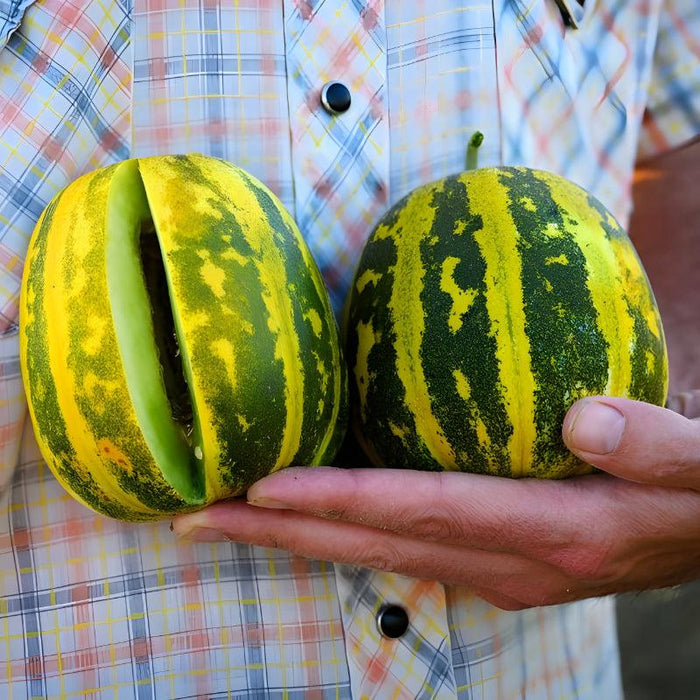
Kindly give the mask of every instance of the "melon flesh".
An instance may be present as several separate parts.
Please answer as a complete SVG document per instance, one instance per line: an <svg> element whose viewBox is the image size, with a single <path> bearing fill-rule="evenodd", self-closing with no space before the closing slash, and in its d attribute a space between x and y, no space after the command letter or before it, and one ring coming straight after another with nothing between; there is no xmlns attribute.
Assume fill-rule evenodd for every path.
<svg viewBox="0 0 700 700"><path fill-rule="evenodd" d="M190 438L193 429L197 433L196 409L192 404L181 368L173 356L178 345L177 324L173 325L173 315L168 294L157 293L161 280L148 280L144 268L144 249L152 252L158 241L144 186L136 160L121 163L114 176L109 193L106 225L107 247L106 271L114 324L128 389L145 439L166 480L186 503L196 505L205 502L205 483L200 450L193 450ZM151 274L165 279L164 271L152 267ZM193 408L196 415L188 415Z"/></svg>

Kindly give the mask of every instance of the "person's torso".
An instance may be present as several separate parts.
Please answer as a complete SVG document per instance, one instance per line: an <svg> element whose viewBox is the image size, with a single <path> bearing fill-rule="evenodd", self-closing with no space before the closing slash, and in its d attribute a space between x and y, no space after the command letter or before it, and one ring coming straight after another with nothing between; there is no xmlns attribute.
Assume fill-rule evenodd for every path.
<svg viewBox="0 0 700 700"><path fill-rule="evenodd" d="M340 308L362 243L383 211L418 185L464 169L468 141L476 130L484 133L479 165L526 165L559 172L589 189L626 224L632 171L653 47L659 1L588 0L578 29L567 28L555 0L501 0L479 4L449 0L365 2L267 0L88 2L78 7L61 0L34 3L2 54L3 160L18 173L11 229L26 237L30 221L59 188L86 170L131 156L198 151L225 158L250 171L275 191L299 222ZM464 590L292 557L285 553L232 544L200 545L174 542L166 523L134 526L102 519L67 497L40 460L30 431L26 431L19 471L3 505L0 571L11 572L0 580L10 673L0 685L53 697L91 687L97 697L154 697L391 697L616 697L620 690L610 600L512 614L498 611ZM408 607L412 635L393 644L379 634L373 617L384 600ZM322 106L320 94L324 84L342 81L351 93L351 109L334 116ZM23 132L20 148L8 141Z"/></svg>

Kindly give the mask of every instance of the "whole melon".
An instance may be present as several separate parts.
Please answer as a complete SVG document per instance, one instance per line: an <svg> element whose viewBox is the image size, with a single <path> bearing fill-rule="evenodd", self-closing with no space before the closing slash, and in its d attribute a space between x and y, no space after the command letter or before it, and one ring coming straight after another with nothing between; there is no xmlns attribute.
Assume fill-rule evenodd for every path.
<svg viewBox="0 0 700 700"><path fill-rule="evenodd" d="M244 171L219 159L191 155L132 159L84 175L58 194L45 209L31 239L21 290L20 327L21 366L31 416L40 450L59 481L71 494L96 511L122 520L154 520L239 494L261 476L288 465L329 463L342 440L347 414L347 382L336 323L323 280L294 222L274 194Z"/></svg>
<svg viewBox="0 0 700 700"><path fill-rule="evenodd" d="M357 437L374 465L431 470L456 470L512 477L560 478L592 471L565 448L560 432L566 411L578 398L598 394L628 397L662 405L667 393L667 354L660 316L648 280L628 236L599 201L559 175L525 168L505 167L469 171L416 189L387 212L370 237L363 252L345 313L346 354L349 364L353 421Z"/></svg>

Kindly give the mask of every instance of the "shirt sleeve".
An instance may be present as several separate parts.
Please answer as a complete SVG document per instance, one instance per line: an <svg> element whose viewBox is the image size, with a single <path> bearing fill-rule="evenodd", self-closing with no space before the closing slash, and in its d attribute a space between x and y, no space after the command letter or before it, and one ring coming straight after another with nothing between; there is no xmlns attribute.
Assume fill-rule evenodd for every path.
<svg viewBox="0 0 700 700"><path fill-rule="evenodd" d="M664 0L659 22L658 33L648 95L647 107L640 137L639 157L643 159L677 147L700 135L700 5L697 0Z"/></svg>

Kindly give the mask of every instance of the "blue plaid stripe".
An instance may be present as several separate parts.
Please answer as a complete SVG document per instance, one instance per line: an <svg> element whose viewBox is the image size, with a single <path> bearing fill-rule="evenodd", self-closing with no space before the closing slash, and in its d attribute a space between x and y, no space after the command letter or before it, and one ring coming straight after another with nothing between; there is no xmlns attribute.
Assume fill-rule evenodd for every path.
<svg viewBox="0 0 700 700"><path fill-rule="evenodd" d="M342 6L323 0L315 3L304 3L304 11L292 3L285 3L285 33L287 40L287 84L293 140L293 172L296 191L295 204L296 219L326 280L334 307L339 314L351 281L357 253L388 200L388 126L385 106L386 46L383 12L376 11L374 3L357 1ZM343 80L351 89L353 101L350 111L338 117L325 113L318 98L320 87L329 80ZM331 206L335 216L324 215Z"/></svg>
<svg viewBox="0 0 700 700"><path fill-rule="evenodd" d="M302 0L281 4L268 0L240 0L235 6L188 0L138 4L131 42L130 1L84 3L84 16L113 15L114 23L96 21L108 47L77 62L55 31L85 45L83 29L52 26L45 0L38 0L2 55L0 139L0 290L5 326L13 326L21 256L40 209L62 185L86 170L128 155L194 149L234 160L270 185L299 216L340 302L361 244L384 207L420 183L462 169L468 137L478 128L487 135L479 156L482 165L514 160L559 171L592 187L596 195L625 214L626 187L654 40L654 8L645 0L602 0L586 8L581 30L564 33L554 0L500 0L493 5L441 0L384 3ZM16 483L0 510L0 634L9 659L3 688L39 697L79 694L94 686L98 697L351 697L351 689L379 670L378 689L406 673L391 690L411 697L600 698L620 694L609 602L586 603L529 614L502 614L465 593L410 598L416 582L365 572L334 576L331 565L297 561L283 554L228 545L188 547L174 544L164 528L120 526L90 514L66 497L38 459L29 434ZM699 8L695 0L671 0L657 48L657 73L664 82L651 106L660 123L697 133L693 64L671 60L673 39L695 60ZM405 600L413 624L391 659L391 643L378 638L373 616L381 602ZM356 111L334 120L319 108L316 90L328 78L348 81ZM354 668L356 648L343 642L343 630L370 645L367 668ZM3 425L16 424L2 455L14 455L22 424L18 404ZM128 67L135 51L134 95L114 77ZM2 387L16 381L16 355L7 355ZM621 77L615 73L628 48L634 59ZM64 0L52 0L51 8L75 9ZM687 35L683 41L675 19L682 16ZM133 150L126 116L134 116ZM366 53L347 53L356 44Z"/></svg>
<svg viewBox="0 0 700 700"><path fill-rule="evenodd" d="M235 544L188 546L190 565L177 560L185 553L173 540L166 522L146 527L118 524L87 512L64 494L40 460L29 459L35 448L28 444L22 467L0 512L0 538L8 535L16 542L14 549L0 552L2 570L18 572L13 591L1 578L0 629L10 629L22 642L23 677L10 686L15 693L26 691L28 697L54 697L89 689L89 674L102 674L103 697L114 684L116 697L165 700L172 698L221 697L226 687L230 697L263 698L313 697L351 699L350 684L332 567L322 562L300 562L283 552ZM78 555L76 533L63 525L53 531L51 545L39 541L52 527L52 517L64 506L72 513L65 516L94 523L83 530L91 534ZM81 577L57 569L57 576L49 586L43 576L49 557L57 562L81 557ZM317 653L327 655L317 684L312 687L306 674L314 661L303 648L317 635ZM308 602L314 601L315 619L303 623L296 611L297 583L302 580ZM82 648L71 627L81 620L92 648ZM30 507L43 497L53 504L51 515L42 516ZM340 647L333 663L329 652L332 642ZM278 620L274 611L281 605L290 606ZM62 657L63 670L59 676L58 648ZM285 655L276 657L275 650L284 645ZM202 612L201 620L192 616L195 609ZM6 660L17 667L18 657ZM108 563L111 574L101 573Z"/></svg>
<svg viewBox="0 0 700 700"><path fill-rule="evenodd" d="M442 633L437 631L440 626L433 609L423 609L422 613L427 615L436 623L434 628L425 628L415 619L403 636L391 642L390 651L381 650L382 641L377 629L371 634L365 633L362 643L369 654L374 648L378 664L387 663L388 656L396 666L396 679L398 686L413 698L454 698L456 693L449 635L445 626ZM409 592L407 601L391 599L392 591L381 584L383 575L362 568L342 565L336 567L342 599L345 626L350 637L349 644L354 644L355 624L357 620L373 620L383 604L402 604L418 619L422 604L427 605L426 601L412 599ZM377 697L381 697L383 693L390 694L390 687L378 685L374 692ZM371 687L373 680L368 678L366 669L364 681ZM403 670L408 667L412 670L409 674ZM402 591L393 595L401 595Z"/></svg>
<svg viewBox="0 0 700 700"><path fill-rule="evenodd" d="M10 35L19 27L22 18L25 11L35 0L0 0L0 50L5 46Z"/></svg>
<svg viewBox="0 0 700 700"><path fill-rule="evenodd" d="M291 160L286 93L286 69L282 17L278 9L249 2L228 6L212 6L190 3L152 13L143 5L134 14L133 154L140 157L164 153L200 152L236 163L264 182L289 209L293 210L294 190L291 175ZM184 38L178 35L184 25L189 28Z"/></svg>
<svg viewBox="0 0 700 700"><path fill-rule="evenodd" d="M655 17L645 0L608 0L587 7L580 30L566 30L557 7L552 3L511 0L503 3L496 19L498 35L507 49L499 52L499 75L501 87L504 163L522 164L558 172L584 187L606 205L625 227L630 213L629 193L645 99L645 88L654 45Z"/></svg>
<svg viewBox="0 0 700 700"><path fill-rule="evenodd" d="M147 652L148 642L152 635L149 626L147 592L141 572L146 568L139 546L137 532L128 528L122 535L122 563L125 576L124 596L129 627L129 639L134 651L130 662L132 681L137 691L139 700L151 699L155 696L153 660Z"/></svg>
<svg viewBox="0 0 700 700"><path fill-rule="evenodd" d="M501 164L501 139L498 89L494 77L497 69L493 9L490 3L478 5L450 0L432 0L425 5L431 10L416 21L402 4L392 3L387 4L388 90L391 149L390 205L395 203L420 184L462 171L465 167L467 144L476 130L481 131L486 137L479 151L479 166Z"/></svg>
<svg viewBox="0 0 700 700"><path fill-rule="evenodd" d="M647 157L679 145L700 135L700 4L694 0L664 0L665 10L660 19L647 105L647 117L640 145L640 156Z"/></svg>
<svg viewBox="0 0 700 700"><path fill-rule="evenodd" d="M26 402L20 370L19 355L19 334L17 326L13 324L4 332L0 334L0 494L6 493L11 482L18 459L22 427L24 423L26 410Z"/></svg>
<svg viewBox="0 0 700 700"><path fill-rule="evenodd" d="M116 9L111 23L103 23L109 34L103 37L104 49L97 55L94 49L94 37L78 35L64 44L62 35L52 28L53 22L37 4L32 24L23 25L10 38L4 54L11 68L0 75L0 98L9 110L25 114L28 125L21 133L9 122L0 122L0 195L1 245L22 260L28 243L28 235L42 210L56 193L78 175L99 165L123 159L129 155L128 135L123 131L123 122L130 106L129 95L115 84L115 65L119 63L123 71L130 60L130 19L124 9ZM1 298L0 314L5 325L16 321L21 267L4 268L0 276ZM76 62L74 46L88 52L89 59L82 64ZM27 84L34 86L29 93L22 87Z"/></svg>

